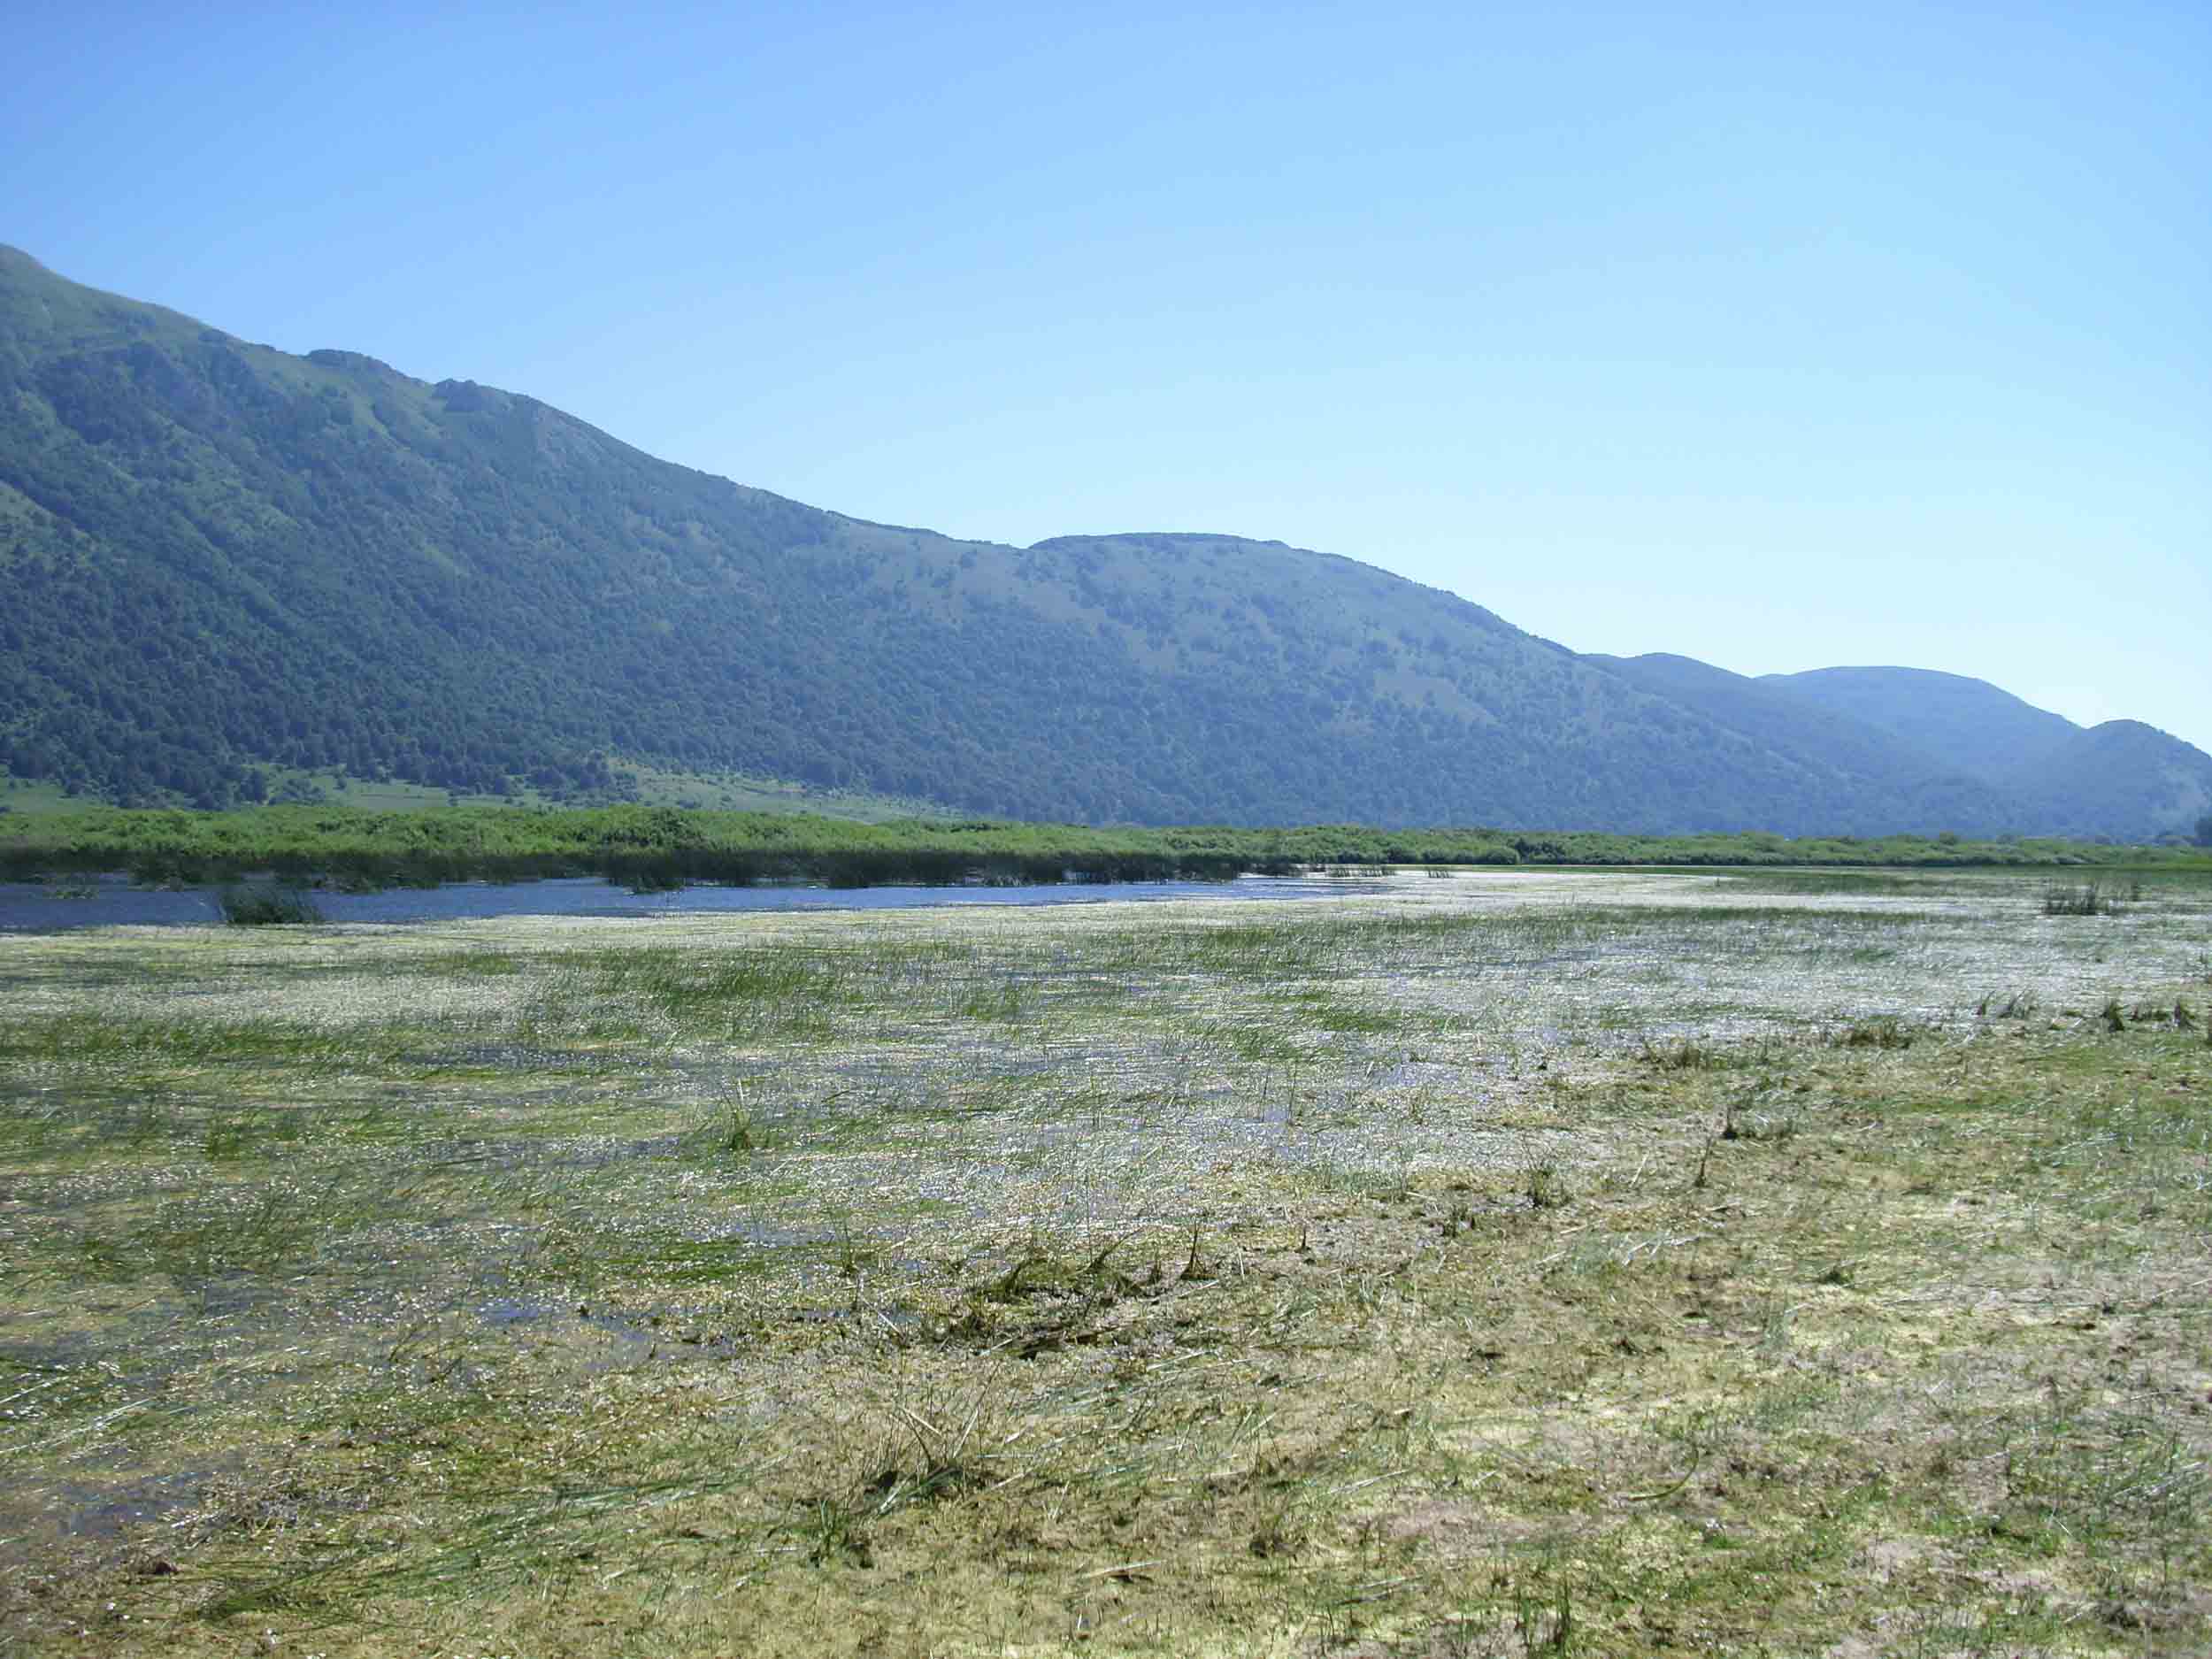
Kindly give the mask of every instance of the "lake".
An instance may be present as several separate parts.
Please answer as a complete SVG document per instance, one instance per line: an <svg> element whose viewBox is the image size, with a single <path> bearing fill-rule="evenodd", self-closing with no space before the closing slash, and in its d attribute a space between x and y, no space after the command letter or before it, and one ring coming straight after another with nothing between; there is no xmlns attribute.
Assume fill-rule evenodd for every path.
<svg viewBox="0 0 2212 1659"><path fill-rule="evenodd" d="M1372 889L1372 881L1360 879L1247 876L1227 880L950 886L881 886L856 889L793 885L692 885L673 891L640 894L597 877L551 879L516 883L467 882L358 892L314 888L311 899L328 924L400 924L541 915L649 918L752 911L864 910L984 905L1037 906L1207 897L1257 901L1312 900ZM42 933L98 926L204 926L220 921L213 887L147 887L118 875L49 883L0 883L0 933Z"/></svg>

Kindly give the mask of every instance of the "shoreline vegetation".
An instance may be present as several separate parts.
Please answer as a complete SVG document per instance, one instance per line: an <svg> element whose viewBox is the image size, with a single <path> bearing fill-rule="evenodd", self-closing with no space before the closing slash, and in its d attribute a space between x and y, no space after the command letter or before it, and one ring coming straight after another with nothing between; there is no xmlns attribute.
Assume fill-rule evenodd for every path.
<svg viewBox="0 0 2212 1659"><path fill-rule="evenodd" d="M217 812L107 809L0 818L0 879L22 880L120 871L146 884L233 881L253 875L366 887L597 875L631 883L810 881L847 888L877 885L1211 879L1333 867L1647 867L2176 868L2212 866L2205 849L2034 839L1989 841L1919 836L1795 838L1762 832L1655 836L1592 832L1525 832L1488 828L1386 829L1366 826L1110 828L987 820L863 823L826 817L634 806L576 809L465 807L402 812L316 806L270 806Z"/></svg>

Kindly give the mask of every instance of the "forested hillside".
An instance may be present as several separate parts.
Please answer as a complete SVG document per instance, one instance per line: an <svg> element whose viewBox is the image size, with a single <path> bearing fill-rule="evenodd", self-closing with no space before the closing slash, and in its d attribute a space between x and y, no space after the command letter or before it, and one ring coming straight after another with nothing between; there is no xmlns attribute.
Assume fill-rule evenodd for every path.
<svg viewBox="0 0 2212 1659"><path fill-rule="evenodd" d="M1765 677L1760 681L1893 737L1932 765L1997 783L2005 782L2049 755L2082 728L1981 680L1923 669L1891 667L1834 667Z"/></svg>
<svg viewBox="0 0 2212 1659"><path fill-rule="evenodd" d="M1660 832L1766 828L1786 833L2037 829L2009 791L1928 788L1915 768L1848 760L1776 732L1717 719L1694 697L1540 641L1467 601L1333 556L1213 535L1070 536L1020 549L860 521L656 460L534 399L456 380L427 383L346 350L288 356L160 309L70 284L12 250L0 253L0 765L128 804L259 799L271 767L334 771L491 794L527 787L557 798L616 794L624 762L686 772L730 771L935 801L973 812L1098 823L1468 823Z"/></svg>
<svg viewBox="0 0 2212 1659"><path fill-rule="evenodd" d="M1855 718L1796 695L1785 685L1743 676L1685 657L1655 653L1628 659L1594 655L1585 657L1655 695L1672 701L1825 777L1838 800L1885 803L1882 810L1896 822L1969 826L1980 833L2017 830L2030 818L2022 803L2000 787Z"/></svg>
<svg viewBox="0 0 2212 1659"><path fill-rule="evenodd" d="M1758 682L1816 703L1832 713L1863 722L1946 773L1985 783L2016 803L2015 812L2038 833L2067 835L2132 836L2190 830L2212 811L2212 756L2139 720L2111 720L2086 729L1981 680L1923 669L1853 666L1766 677Z"/></svg>

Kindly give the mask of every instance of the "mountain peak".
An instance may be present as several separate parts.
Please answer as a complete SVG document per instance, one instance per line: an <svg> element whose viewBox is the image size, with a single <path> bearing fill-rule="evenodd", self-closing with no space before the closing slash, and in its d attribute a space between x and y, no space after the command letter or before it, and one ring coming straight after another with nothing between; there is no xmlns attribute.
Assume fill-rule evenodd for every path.
<svg viewBox="0 0 2212 1659"><path fill-rule="evenodd" d="M1192 532L1125 531L1086 534L1064 534L1032 543L1026 550L1040 551L1111 543L1164 549L1262 547L1287 551L1294 550L1280 541L1263 541L1222 533Z"/></svg>
<svg viewBox="0 0 2212 1659"><path fill-rule="evenodd" d="M407 378L388 363L367 354L343 349L323 348L311 350L305 355L305 360L320 366L396 379Z"/></svg>

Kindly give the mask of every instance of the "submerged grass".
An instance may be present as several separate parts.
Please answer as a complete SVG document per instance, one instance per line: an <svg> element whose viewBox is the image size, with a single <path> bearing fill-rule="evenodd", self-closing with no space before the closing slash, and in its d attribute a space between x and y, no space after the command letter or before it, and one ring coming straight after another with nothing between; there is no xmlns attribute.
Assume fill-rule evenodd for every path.
<svg viewBox="0 0 2212 1659"><path fill-rule="evenodd" d="M1503 890L1417 877L1333 905L1256 918L1227 906L465 926L284 936L226 930L10 941L0 1036L0 1653L773 1652L904 1654L2176 1653L2212 1641L2212 1359L2203 1321L2212 1164L2203 978L2212 890L2168 883L2092 930L2044 916L2026 880L1765 892L1700 879L1546 878Z"/></svg>

